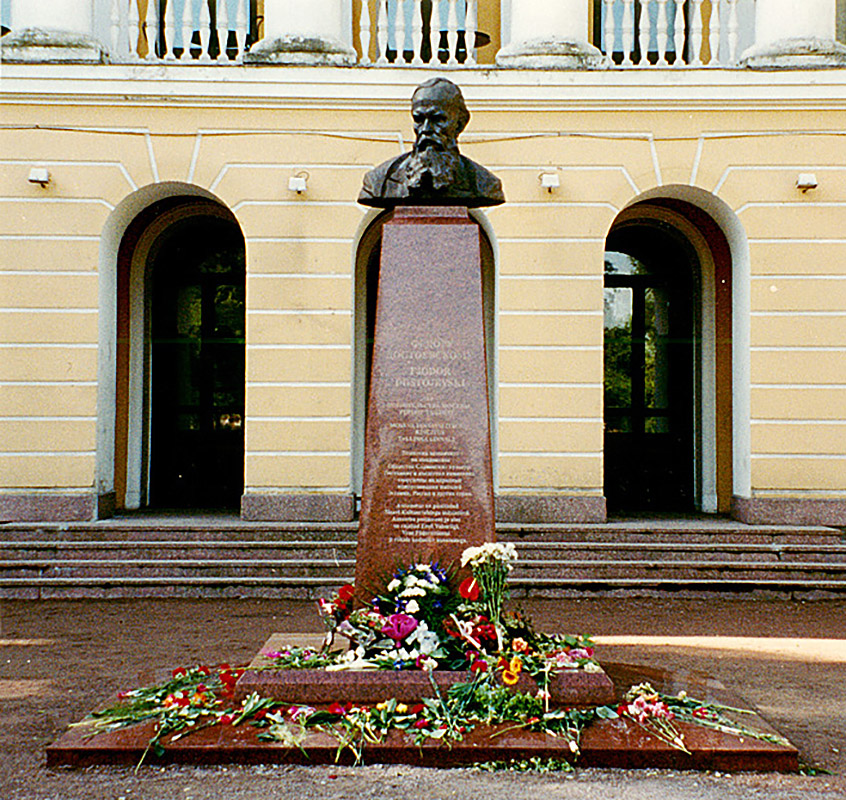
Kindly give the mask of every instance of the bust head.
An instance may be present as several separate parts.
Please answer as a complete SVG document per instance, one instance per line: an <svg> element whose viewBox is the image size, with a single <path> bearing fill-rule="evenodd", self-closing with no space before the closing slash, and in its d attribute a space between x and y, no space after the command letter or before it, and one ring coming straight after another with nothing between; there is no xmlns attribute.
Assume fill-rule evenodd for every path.
<svg viewBox="0 0 846 800"><path fill-rule="evenodd" d="M417 153L431 148L439 150L457 150L457 139L468 123L470 116L459 88L449 80L442 78L434 78L423 83L417 88L412 96L412 117L416 139L414 149Z"/></svg>
<svg viewBox="0 0 846 800"><path fill-rule="evenodd" d="M365 175L359 200L362 204L377 207L392 208L398 205L457 205L471 207L490 206L505 202L500 180L483 167L459 153L457 139L468 123L470 116L459 87L445 78L434 78L419 85L412 95L411 101L415 143L412 150L375 167Z"/></svg>

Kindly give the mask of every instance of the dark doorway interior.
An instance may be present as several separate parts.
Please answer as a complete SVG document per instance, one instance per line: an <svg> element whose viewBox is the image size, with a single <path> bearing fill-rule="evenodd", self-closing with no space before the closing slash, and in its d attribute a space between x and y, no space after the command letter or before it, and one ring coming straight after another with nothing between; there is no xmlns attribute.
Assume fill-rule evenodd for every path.
<svg viewBox="0 0 846 800"><path fill-rule="evenodd" d="M174 223L164 235L150 266L150 377L151 385L149 506L161 508L238 508L244 485L245 345L245 257L243 236L235 223L216 216L194 215Z"/></svg>
<svg viewBox="0 0 846 800"><path fill-rule="evenodd" d="M605 268L605 369L604 380L605 418L605 492L609 511L692 511L696 504L695 457L697 374L697 330L698 262L691 246L672 226L653 220L626 224L612 231L607 240Z"/></svg>

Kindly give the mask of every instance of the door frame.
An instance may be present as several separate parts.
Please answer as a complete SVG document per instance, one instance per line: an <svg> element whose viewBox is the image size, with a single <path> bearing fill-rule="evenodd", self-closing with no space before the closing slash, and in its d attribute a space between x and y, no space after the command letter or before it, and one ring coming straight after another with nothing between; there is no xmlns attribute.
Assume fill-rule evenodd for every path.
<svg viewBox="0 0 846 800"><path fill-rule="evenodd" d="M175 223L193 217L216 217L241 228L233 214L217 202L194 196L168 198L159 214L152 205L144 211L152 216L138 234L129 257L126 296L118 299L118 319L122 304L126 303L125 333L128 339L128 351L124 360L125 366L121 376L122 358L118 355L116 410L115 484L119 494L123 488L124 498L117 497L117 506L132 511L147 505L149 499L152 414L151 349L151 309L150 272L164 241L164 234ZM143 212L136 219L143 219ZM121 330L118 335L120 347ZM121 480L121 471L126 477Z"/></svg>
<svg viewBox="0 0 846 800"><path fill-rule="evenodd" d="M619 214L609 230L642 222L658 221L673 227L691 246L699 263L699 276L693 276L698 296L694 298L698 346L694 354L695 362L693 445L694 457L694 493L696 509L706 513L729 512L731 504L731 437L718 426L725 409L726 393L730 403L732 376L730 356L726 365L725 348L718 353L718 339L725 336L725 326L718 325L718 317L725 316L725 297L717 298L717 281L729 281L730 289L731 263L717 254L728 249L728 245L716 240L722 235L718 227L709 216L687 202L655 198L629 206ZM729 321L731 307L729 294Z"/></svg>

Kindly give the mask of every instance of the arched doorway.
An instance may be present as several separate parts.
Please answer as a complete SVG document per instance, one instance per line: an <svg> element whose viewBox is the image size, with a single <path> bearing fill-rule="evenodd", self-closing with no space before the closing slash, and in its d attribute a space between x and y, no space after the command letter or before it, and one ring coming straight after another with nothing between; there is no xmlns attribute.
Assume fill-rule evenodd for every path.
<svg viewBox="0 0 846 800"><path fill-rule="evenodd" d="M115 436L115 487L117 508L238 508L244 485L245 289L245 250L243 234L231 213L213 201L173 196L146 208L127 228L118 253L117 374Z"/></svg>
<svg viewBox="0 0 846 800"><path fill-rule="evenodd" d="M607 237L605 260L605 441L605 493L610 511L728 511L731 503L731 261L727 240L712 219L695 207L678 200L657 200L636 204L619 216Z"/></svg>
<svg viewBox="0 0 846 800"><path fill-rule="evenodd" d="M352 483L354 495L360 496L362 484L367 401L371 369L376 313L376 304L381 251L382 227L389 218L391 212L381 212L370 219L361 236L355 255L355 339L354 362L352 461ZM495 313L496 303L496 277L495 258L492 236L486 226L486 219L479 211L471 210L470 215L479 224L481 236L482 288L483 296L489 409L494 476L496 482L496 394L495 363L496 341Z"/></svg>

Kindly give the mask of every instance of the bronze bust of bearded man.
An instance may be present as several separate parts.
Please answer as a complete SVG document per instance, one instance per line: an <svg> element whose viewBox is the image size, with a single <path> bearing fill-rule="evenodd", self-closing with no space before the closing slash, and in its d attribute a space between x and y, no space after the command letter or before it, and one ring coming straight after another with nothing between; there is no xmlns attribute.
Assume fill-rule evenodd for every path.
<svg viewBox="0 0 846 800"><path fill-rule="evenodd" d="M474 208L501 204L505 200L500 180L485 168L460 154L456 140L468 123L470 115L459 87L445 78L434 78L421 84L412 95L412 115L416 140L412 151L385 162L366 174L358 201L365 205L389 209L401 205L454 205Z"/></svg>

